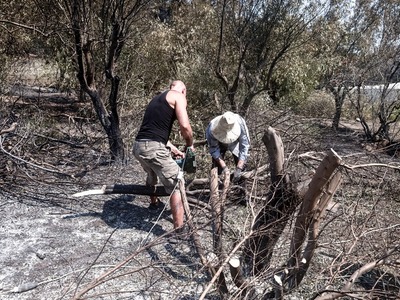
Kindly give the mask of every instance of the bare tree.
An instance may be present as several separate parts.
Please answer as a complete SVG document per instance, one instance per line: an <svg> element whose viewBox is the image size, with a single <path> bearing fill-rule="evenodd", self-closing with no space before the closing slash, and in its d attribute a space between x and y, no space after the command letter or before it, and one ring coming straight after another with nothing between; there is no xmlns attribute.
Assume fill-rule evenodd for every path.
<svg viewBox="0 0 400 300"><path fill-rule="evenodd" d="M389 1L382 0L370 5L361 1L348 6L346 2L338 2L332 6L330 15L325 19L321 20L320 28L328 28L333 29L328 35L320 34L316 35L316 41L323 42L319 46L330 50L330 55L323 51L317 52L317 57L325 61L327 67L322 77L320 85L331 92L335 100L335 112L332 122L332 128L337 130L341 119L344 102L353 94L360 95L363 86L375 84L387 84L395 82L394 74L398 74L398 47L394 41L398 39L398 20L397 16L398 7ZM388 117L393 121L393 115L390 107L385 107L386 97L388 90L386 86L382 91L378 101L381 103L378 113L381 125L378 130L380 135L385 135L388 126L387 121ZM373 138L365 121L365 117L358 113L368 138ZM360 103L357 103L357 112L361 109Z"/></svg>
<svg viewBox="0 0 400 300"><path fill-rule="evenodd" d="M136 22L140 18L140 14L149 2L140 0L131 2L119 1L107 1L100 4L84 1L69 0L59 3L70 22L70 27L73 34L77 67L77 75L81 88L91 99L99 120L107 135L112 159L124 160L124 144L121 135L118 108L118 96L120 79L117 73L116 65L126 41ZM109 87L102 79L103 74L109 82Z"/></svg>
<svg viewBox="0 0 400 300"><path fill-rule="evenodd" d="M355 107L366 136L369 141L380 141L385 140L388 144L393 143L396 137L396 133L393 129L398 122L400 116L399 112L400 104L400 93L396 85L400 79L400 63L399 59L400 55L400 48L398 41L400 23L397 17L399 10L398 6L394 6L389 2L383 1L379 4L381 13L377 21L379 25L375 30L375 35L380 37L373 40L374 45L371 50L367 53L368 69L365 74L369 80L357 87L357 91L352 103Z"/></svg>

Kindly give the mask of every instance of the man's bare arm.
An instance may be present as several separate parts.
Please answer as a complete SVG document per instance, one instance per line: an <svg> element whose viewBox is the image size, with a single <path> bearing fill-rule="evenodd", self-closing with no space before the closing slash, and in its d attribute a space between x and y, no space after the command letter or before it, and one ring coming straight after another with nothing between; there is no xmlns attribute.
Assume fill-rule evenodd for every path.
<svg viewBox="0 0 400 300"><path fill-rule="evenodd" d="M176 115L179 123L181 133L186 142L186 146L191 147L193 146L193 134L189 119L187 112L187 102L186 97L182 94L177 93L176 95L175 108Z"/></svg>

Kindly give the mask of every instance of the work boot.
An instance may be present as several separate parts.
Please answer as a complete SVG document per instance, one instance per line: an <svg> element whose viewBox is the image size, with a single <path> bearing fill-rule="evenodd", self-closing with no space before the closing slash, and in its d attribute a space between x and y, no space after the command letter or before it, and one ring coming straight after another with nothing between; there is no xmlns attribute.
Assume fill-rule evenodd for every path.
<svg viewBox="0 0 400 300"><path fill-rule="evenodd" d="M158 211L164 209L165 205L163 202L158 199L157 198L157 202L155 203L150 203L148 209L151 211Z"/></svg>

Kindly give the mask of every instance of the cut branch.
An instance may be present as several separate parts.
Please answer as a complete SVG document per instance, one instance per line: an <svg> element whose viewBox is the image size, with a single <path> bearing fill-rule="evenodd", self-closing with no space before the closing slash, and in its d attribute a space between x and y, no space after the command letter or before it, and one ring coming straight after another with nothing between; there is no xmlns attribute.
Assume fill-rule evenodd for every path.
<svg viewBox="0 0 400 300"><path fill-rule="evenodd" d="M15 121L14 123L12 123L10 127L5 129L3 129L0 131L0 135L7 133L14 132L16 128L17 124Z"/></svg>
<svg viewBox="0 0 400 300"><path fill-rule="evenodd" d="M350 290L360 277L367 272L381 265L385 264L390 256L399 252L400 247L395 247L388 251L380 258L374 261L368 263L364 265L355 271L351 276L344 286L341 291L334 291L328 292L322 295L318 295L312 299L319 300L330 300L337 299L349 294Z"/></svg>
<svg viewBox="0 0 400 300"><path fill-rule="evenodd" d="M288 267L290 271L289 278L289 286L291 289L297 287L299 283L296 279L301 279L304 275L296 275L299 271L302 259L300 258L302 246L306 238L306 234L312 225L318 225L319 221L312 219L316 217L317 207L318 201L323 190L329 181L332 175L341 162L341 158L331 149L325 158L323 159L309 185L309 188L305 194L298 216L295 223L295 226L290 249L290 257L288 263ZM306 261L303 267L310 262ZM320 214L317 219L322 217ZM333 194L334 190L329 192ZM313 247L311 243L310 245L311 249ZM324 203L325 207L328 203Z"/></svg>
<svg viewBox="0 0 400 300"><path fill-rule="evenodd" d="M220 265L223 259L222 234L223 216L223 200L226 195L226 190L229 185L229 176L225 176L224 190L220 198L218 187L218 168L216 167L210 170L210 200L211 210L213 218L213 225L214 229L213 236L213 248L218 258L218 263L214 268L216 269L220 268ZM227 293L228 291L224 275L222 272L218 277L218 281L217 286L220 293Z"/></svg>
<svg viewBox="0 0 400 300"><path fill-rule="evenodd" d="M206 258L204 251L204 247L201 245L199 236L192 220L192 216L191 212L186 195L185 190L184 180L180 179L179 182L179 187L182 200L187 220L187 223L190 229L191 234L198 254L199 254L202 264L207 267L209 264ZM212 270L210 273L213 274Z"/></svg>
<svg viewBox="0 0 400 300"><path fill-rule="evenodd" d="M267 149L269 157L271 177L272 184L268 194L268 199L259 214L257 216L253 228L254 233L249 239L244 250L245 261L251 265L257 275L268 267L274 247L279 238L281 233L286 225L288 218L294 211L299 201L299 199L296 194L290 186L288 177L284 175L284 157L283 144L281 139L273 128L269 127L266 131L263 137L263 141Z"/></svg>

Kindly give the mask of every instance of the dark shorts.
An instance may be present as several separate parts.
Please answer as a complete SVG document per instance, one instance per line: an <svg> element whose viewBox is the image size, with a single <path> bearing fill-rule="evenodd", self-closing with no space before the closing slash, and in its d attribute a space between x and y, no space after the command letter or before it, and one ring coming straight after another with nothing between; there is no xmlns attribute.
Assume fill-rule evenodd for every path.
<svg viewBox="0 0 400 300"><path fill-rule="evenodd" d="M158 183L158 177L168 193L172 193L177 183L177 177L180 170L179 166L172 158L170 152L163 143L152 141L134 141L133 153L147 174L146 184L150 186L154 186Z"/></svg>

